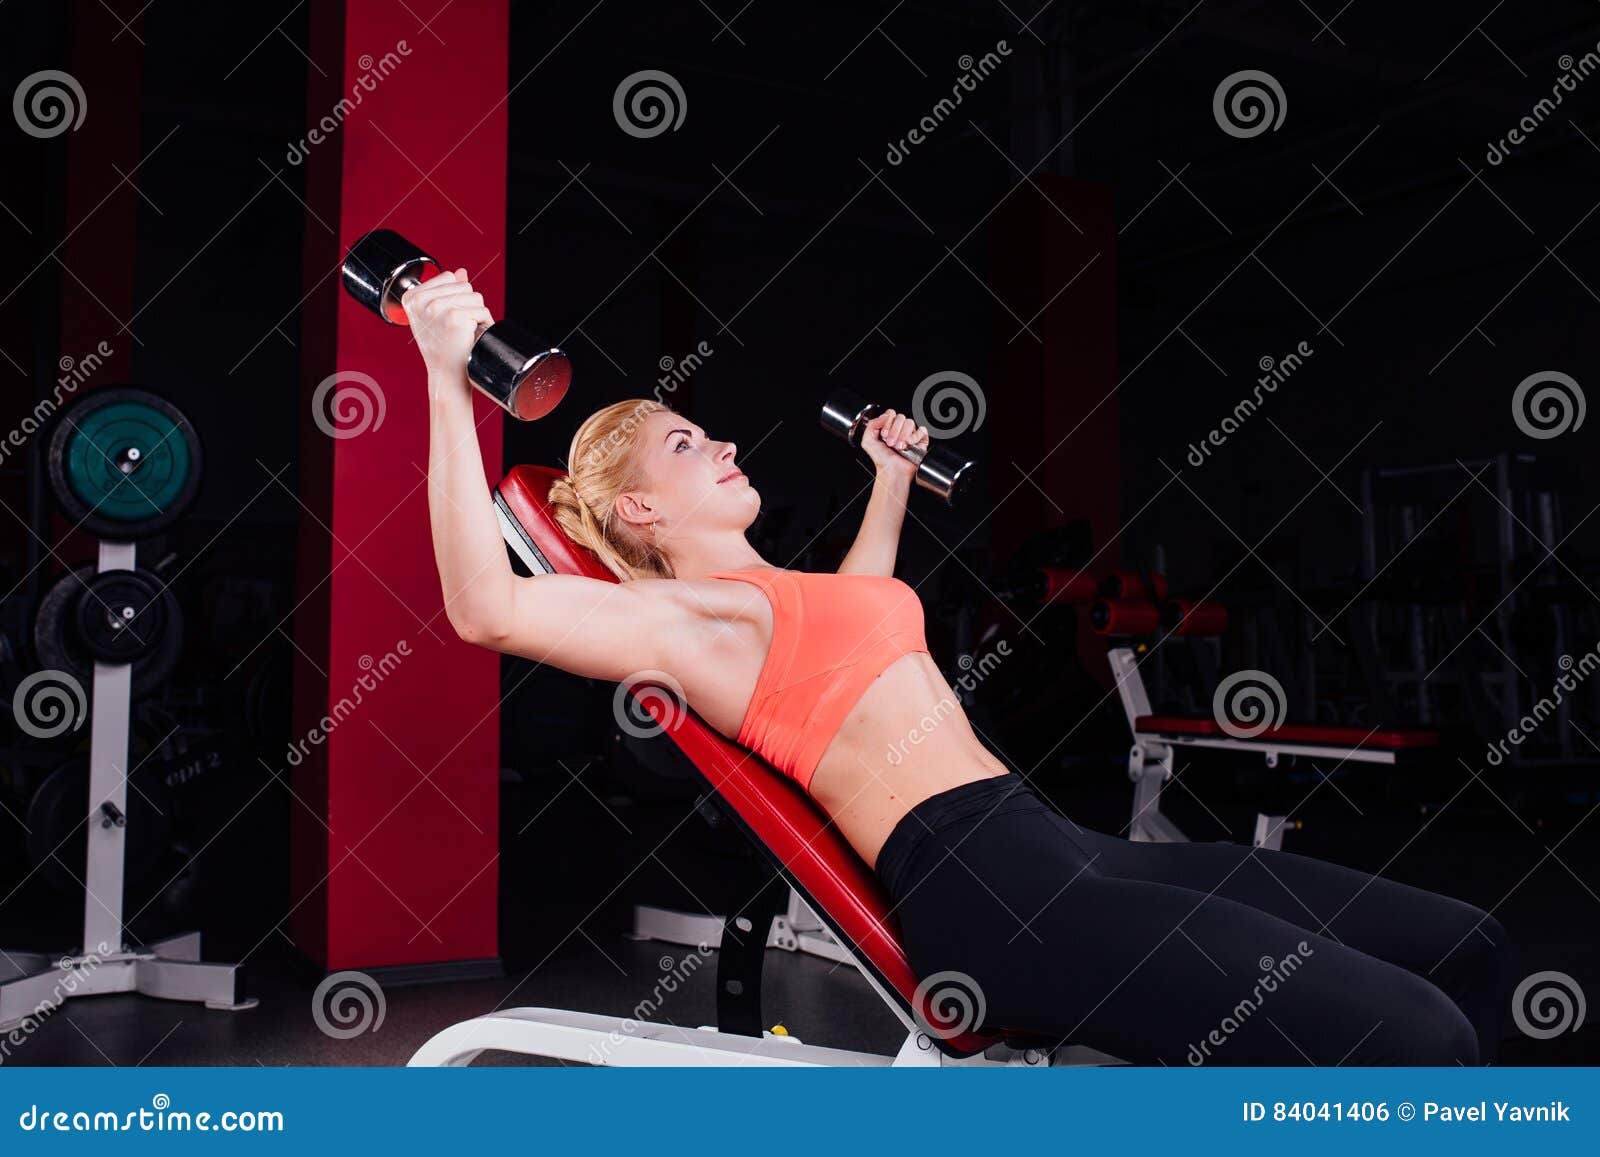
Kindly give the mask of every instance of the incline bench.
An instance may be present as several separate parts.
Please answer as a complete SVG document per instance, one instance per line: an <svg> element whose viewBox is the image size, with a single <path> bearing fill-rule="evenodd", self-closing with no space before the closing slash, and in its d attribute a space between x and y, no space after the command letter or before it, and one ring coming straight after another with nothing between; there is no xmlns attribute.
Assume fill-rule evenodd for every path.
<svg viewBox="0 0 1600 1157"><path fill-rule="evenodd" d="M1118 1063L1116 1058L1085 1047L1007 1031L932 1032L927 998L907 960L879 881L798 786L757 756L716 734L691 711L670 711L655 695L638 699L705 778L718 805L738 824L775 870L775 879L737 911L725 915L717 963L717 1026L693 1028L618 1018L550 1008L506 1008L451 1026L434 1036L411 1058L411 1065L466 1065L486 1049L610 1065L1072 1065ZM784 885L795 892L832 932L840 951L883 998L907 1030L907 1038L894 1056L817 1046L763 1030L759 987L768 931L785 898ZM558 470L528 465L513 468L495 490L495 510L508 545L533 574L563 573L617 581L590 552L569 540L550 516L545 497Z"/></svg>

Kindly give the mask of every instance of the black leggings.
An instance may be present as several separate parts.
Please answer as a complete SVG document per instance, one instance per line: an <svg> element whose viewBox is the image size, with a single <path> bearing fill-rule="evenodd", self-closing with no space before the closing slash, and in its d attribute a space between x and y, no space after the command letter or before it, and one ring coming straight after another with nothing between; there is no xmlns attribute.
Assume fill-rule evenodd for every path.
<svg viewBox="0 0 1600 1157"><path fill-rule="evenodd" d="M1333 1065L1478 1065L1494 1060L1511 983L1507 932L1493 916L1464 902L1308 856L1223 842L1142 843L1084 829L1043 801L1014 773L943 791L914 806L892 831L875 865L893 904L910 963L939 1010L930 1027L941 1033L977 1026L1090 1046L1134 1064Z"/></svg>

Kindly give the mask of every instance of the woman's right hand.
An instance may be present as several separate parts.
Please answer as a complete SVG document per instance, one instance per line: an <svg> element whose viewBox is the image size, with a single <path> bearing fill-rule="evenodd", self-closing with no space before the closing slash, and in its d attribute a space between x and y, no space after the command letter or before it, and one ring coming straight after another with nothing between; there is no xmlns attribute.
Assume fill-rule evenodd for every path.
<svg viewBox="0 0 1600 1157"><path fill-rule="evenodd" d="M405 292L400 300L431 378L464 381L468 355L477 338L480 326L492 325L495 319L486 308L481 294L474 291L464 268L453 271L445 271Z"/></svg>

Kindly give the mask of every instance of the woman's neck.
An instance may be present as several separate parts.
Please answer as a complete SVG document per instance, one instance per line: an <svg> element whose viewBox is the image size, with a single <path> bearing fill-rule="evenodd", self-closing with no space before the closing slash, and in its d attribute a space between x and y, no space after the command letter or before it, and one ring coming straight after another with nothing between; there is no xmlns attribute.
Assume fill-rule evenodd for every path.
<svg viewBox="0 0 1600 1157"><path fill-rule="evenodd" d="M782 569L767 562L740 533L735 536L736 540L722 539L675 545L671 552L674 573L683 578L700 578L718 572L764 569Z"/></svg>

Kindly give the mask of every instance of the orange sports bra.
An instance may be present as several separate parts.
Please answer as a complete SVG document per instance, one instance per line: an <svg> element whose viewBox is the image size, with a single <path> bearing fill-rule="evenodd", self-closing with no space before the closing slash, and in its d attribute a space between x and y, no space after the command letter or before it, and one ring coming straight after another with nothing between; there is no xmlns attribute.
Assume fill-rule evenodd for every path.
<svg viewBox="0 0 1600 1157"><path fill-rule="evenodd" d="M904 654L927 651L921 603L914 589L897 578L876 575L749 569L713 573L707 576L747 582L762 588L773 610L772 640L736 740L807 789L819 760L863 692L891 663Z"/></svg>

